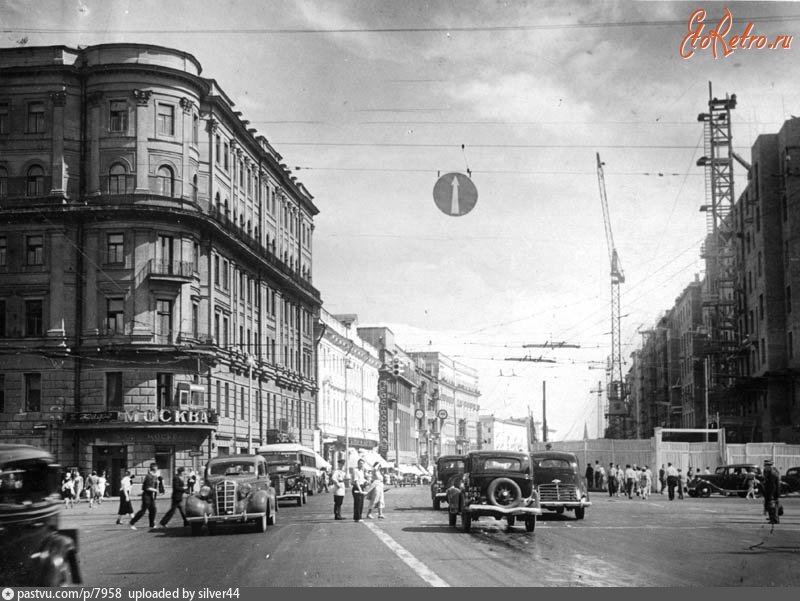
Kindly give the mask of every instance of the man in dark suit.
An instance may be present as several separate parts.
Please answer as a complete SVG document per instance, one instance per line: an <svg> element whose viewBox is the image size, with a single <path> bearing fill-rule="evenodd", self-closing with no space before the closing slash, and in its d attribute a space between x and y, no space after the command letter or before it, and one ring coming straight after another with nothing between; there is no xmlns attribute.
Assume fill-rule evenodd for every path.
<svg viewBox="0 0 800 601"><path fill-rule="evenodd" d="M131 529L136 530L135 524L147 511L149 519L150 528L155 528L156 508L156 498L158 491L158 485L159 473L157 463L151 463L148 473L145 476L142 486L142 502L141 507L138 512L134 515L130 522Z"/></svg>
<svg viewBox="0 0 800 601"><path fill-rule="evenodd" d="M164 515L156 528L165 528L177 509L183 519L183 524L187 525L186 517L182 506L183 498L187 488L184 478L185 467L179 467L176 472L172 484L171 505L169 510Z"/></svg>

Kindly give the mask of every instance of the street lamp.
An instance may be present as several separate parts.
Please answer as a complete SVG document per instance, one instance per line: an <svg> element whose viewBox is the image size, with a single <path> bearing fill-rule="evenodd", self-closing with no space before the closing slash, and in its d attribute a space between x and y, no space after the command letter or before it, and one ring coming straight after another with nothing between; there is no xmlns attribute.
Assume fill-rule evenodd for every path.
<svg viewBox="0 0 800 601"><path fill-rule="evenodd" d="M346 481L348 481L350 477L349 460L349 452L350 448L349 437L349 406L348 383L348 371L353 368L349 358L349 351L345 356L344 375L344 414L345 446L345 467Z"/></svg>
<svg viewBox="0 0 800 601"><path fill-rule="evenodd" d="M248 373L248 445L248 453L252 453L253 444L252 433L252 423L253 419L252 402L252 374L255 363L255 358L249 354L247 355Z"/></svg>

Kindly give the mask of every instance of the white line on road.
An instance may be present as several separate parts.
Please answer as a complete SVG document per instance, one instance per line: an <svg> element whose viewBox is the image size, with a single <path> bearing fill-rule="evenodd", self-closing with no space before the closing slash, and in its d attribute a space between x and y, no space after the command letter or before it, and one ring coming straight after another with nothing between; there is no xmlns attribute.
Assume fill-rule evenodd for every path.
<svg viewBox="0 0 800 601"><path fill-rule="evenodd" d="M450 585L442 579L429 568L398 543L390 536L379 528L368 521L364 521L363 523L391 550L419 576L432 587L449 587Z"/></svg>

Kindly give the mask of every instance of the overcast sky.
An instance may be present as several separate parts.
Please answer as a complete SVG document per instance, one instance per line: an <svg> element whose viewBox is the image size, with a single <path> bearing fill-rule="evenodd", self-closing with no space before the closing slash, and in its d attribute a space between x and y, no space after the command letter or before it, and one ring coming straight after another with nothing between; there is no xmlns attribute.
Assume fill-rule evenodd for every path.
<svg viewBox="0 0 800 601"><path fill-rule="evenodd" d="M698 114L708 110L709 81L715 96L738 95L732 121L735 150L746 158L757 135L777 132L782 122L800 111L800 3L765 2L441 1L283 1L0 0L0 45L86 45L115 42L149 43L178 48L197 57L206 77L215 78L250 123L269 140L315 198L314 280L328 312L358 314L361 325L388 325L406 350L438 350L480 371L483 411L501 416L542 415L542 381L547 383L547 420L554 440L594 437L599 429L597 384L604 381L611 336L609 263L594 153L603 159L613 234L626 279L621 289L623 359L641 344L640 330L650 328L703 268L699 253L705 231L703 170L695 164L704 151ZM706 8L705 33L716 27L727 5L732 17L731 38L753 22L752 35L797 35L789 49L740 49L715 59L709 47L684 60L679 53L693 11ZM433 187L440 174L469 171L478 193L477 206L465 216L447 216L433 203ZM521 345L564 342L581 348L523 349ZM745 183L743 169L735 166L737 198ZM556 363L507 361L530 354Z"/></svg>

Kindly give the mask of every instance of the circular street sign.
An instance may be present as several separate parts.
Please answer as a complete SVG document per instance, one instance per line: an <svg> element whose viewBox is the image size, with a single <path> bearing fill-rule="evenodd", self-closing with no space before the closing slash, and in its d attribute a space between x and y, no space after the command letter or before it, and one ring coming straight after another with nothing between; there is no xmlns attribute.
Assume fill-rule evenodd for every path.
<svg viewBox="0 0 800 601"><path fill-rule="evenodd" d="M425 413L424 410L420 409L417 409L415 412L415 417L418 419L422 419L425 417Z"/></svg>
<svg viewBox="0 0 800 601"><path fill-rule="evenodd" d="M440 419L447 419L448 415L447 411L443 409L440 409L437 413L437 417Z"/></svg>
<svg viewBox="0 0 800 601"><path fill-rule="evenodd" d="M461 173L447 173L439 178L434 186L433 195L436 206L444 213L451 216L460 216L468 213L476 206L478 193L474 184L468 176Z"/></svg>

